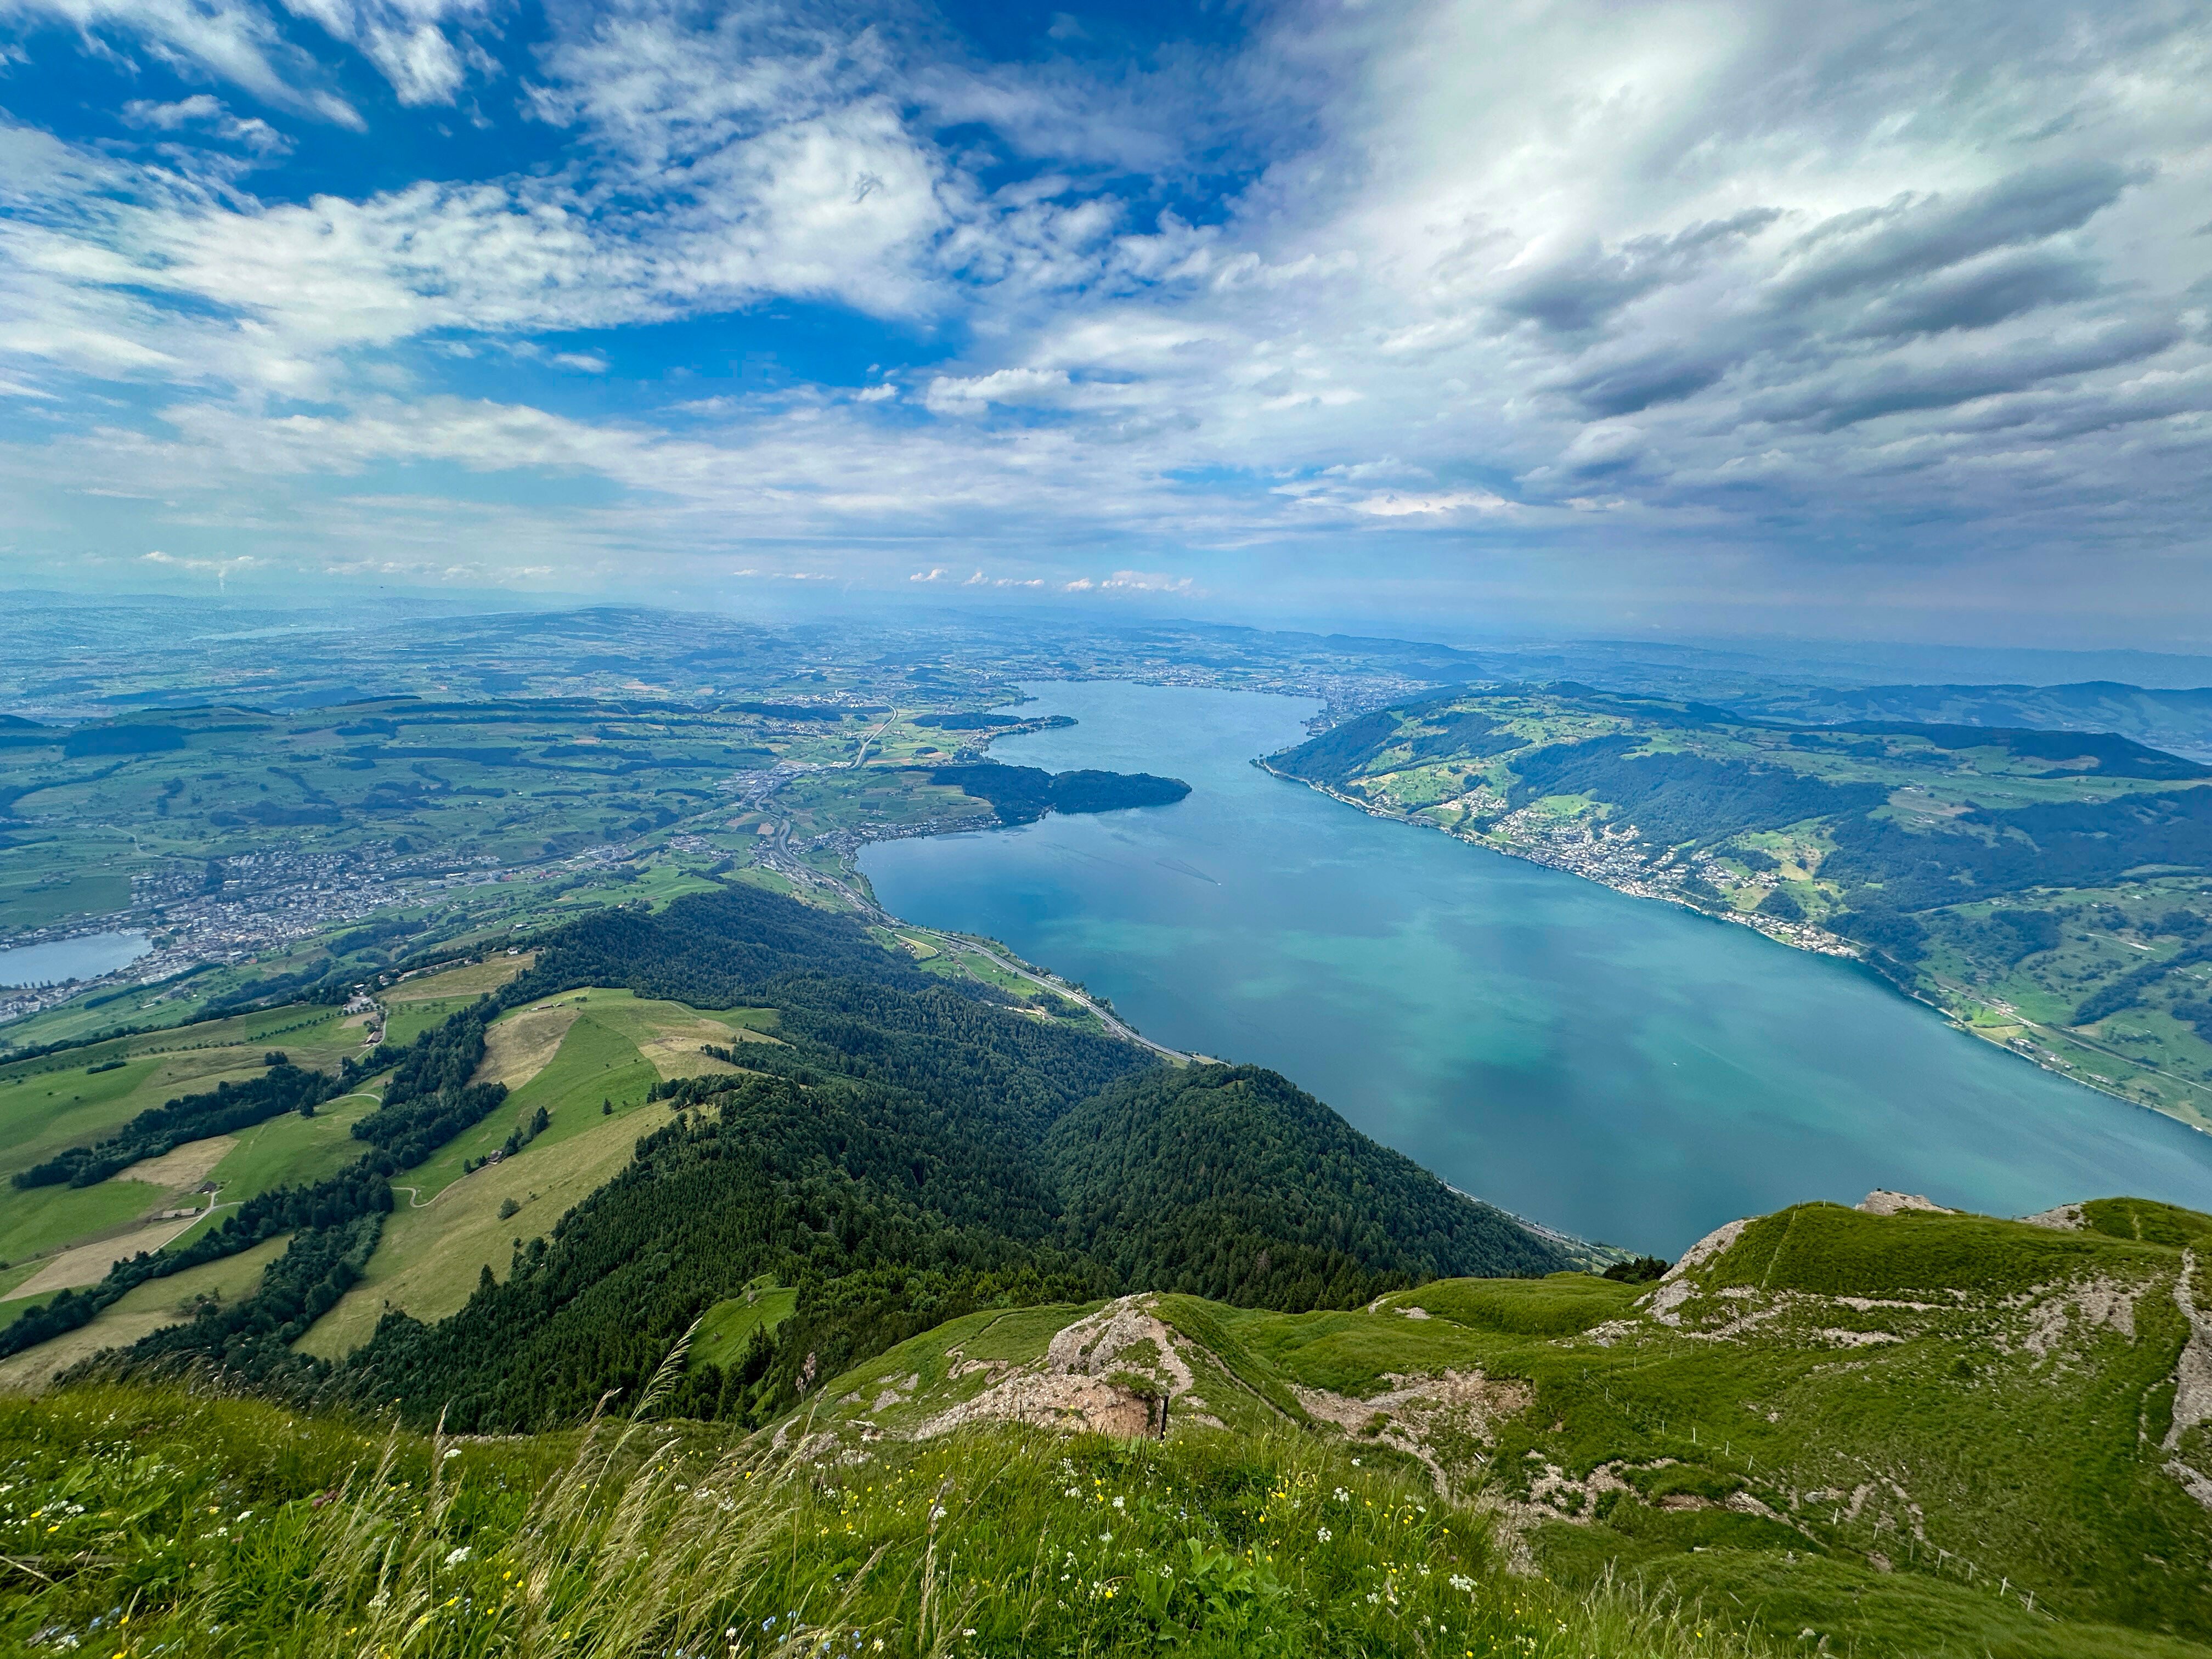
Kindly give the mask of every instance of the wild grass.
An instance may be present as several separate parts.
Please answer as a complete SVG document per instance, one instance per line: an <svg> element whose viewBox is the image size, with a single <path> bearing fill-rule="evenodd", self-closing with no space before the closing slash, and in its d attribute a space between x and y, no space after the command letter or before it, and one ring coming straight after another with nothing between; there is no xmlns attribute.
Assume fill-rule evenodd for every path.
<svg viewBox="0 0 2212 1659"><path fill-rule="evenodd" d="M15 1651L236 1659L357 1656L362 1659L631 1659L631 1656L1480 1656L1482 1659L1659 1659L1762 1652L1691 1604L1603 1579L1581 1595L1503 1572L1484 1518L1301 1436L1121 1443L1006 1428L836 1458L803 1432L732 1442L702 1425L653 1422L650 1396L637 1413L564 1435L481 1443L411 1437L187 1393L98 1388L1 1403L0 1644Z"/></svg>

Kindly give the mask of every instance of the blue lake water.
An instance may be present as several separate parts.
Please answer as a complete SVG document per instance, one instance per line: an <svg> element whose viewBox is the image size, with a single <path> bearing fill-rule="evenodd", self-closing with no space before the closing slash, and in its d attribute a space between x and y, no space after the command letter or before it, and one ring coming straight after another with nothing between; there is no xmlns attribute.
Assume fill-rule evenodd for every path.
<svg viewBox="0 0 2212 1659"><path fill-rule="evenodd" d="M120 969L149 952L152 945L143 933L112 932L0 951L0 988L25 988L61 983L72 979L90 979Z"/></svg>
<svg viewBox="0 0 2212 1659"><path fill-rule="evenodd" d="M1278 1068L1356 1124L1470 1193L1588 1237L1670 1255L1721 1222L1814 1197L1853 1202L1879 1185L1991 1213L2021 1214L2071 1200L2128 1192L2212 1210L2212 1137L2067 1081L1960 1032L1854 964L1791 950L1745 929L1369 815L1251 767L1250 759L1299 740L1311 703L1255 694L1097 683L1039 684L1024 712L1073 714L1077 726L999 742L992 752L1008 763L1170 773L1194 786L1180 805L870 847L861 866L889 909L923 924L989 934L1109 998L1149 1036L1174 1047Z"/></svg>

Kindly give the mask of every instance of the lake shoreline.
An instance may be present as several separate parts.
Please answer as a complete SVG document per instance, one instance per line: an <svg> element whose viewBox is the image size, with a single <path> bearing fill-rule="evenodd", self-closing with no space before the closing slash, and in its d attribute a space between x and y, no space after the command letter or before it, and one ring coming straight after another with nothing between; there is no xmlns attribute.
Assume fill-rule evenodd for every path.
<svg viewBox="0 0 2212 1659"><path fill-rule="evenodd" d="M1655 882L1587 870L1533 844L1500 837L1465 835L1409 811L1365 800L1273 766L1268 757L1258 757L1251 763L1267 775L1304 787L1379 819L1436 831L1458 843L1562 872L1632 897L1661 901L1719 922L1743 927L1788 948L1853 961L1899 994L1940 1014L1952 1029L2048 1073L2077 1084L2109 1098L2154 1113L2200 1133L2212 1135L2212 1123L2135 1098L2039 1048L2030 1051L1985 1036L1937 1000L1923 992L1902 969L1888 967L1858 943L1807 925L1782 923L1742 913L1723 912L1699 903L1691 896ZM2021 1027L2040 1032L2047 1029L2014 1012ZM2088 1045L2086 1040L2069 1031L2067 1040Z"/></svg>

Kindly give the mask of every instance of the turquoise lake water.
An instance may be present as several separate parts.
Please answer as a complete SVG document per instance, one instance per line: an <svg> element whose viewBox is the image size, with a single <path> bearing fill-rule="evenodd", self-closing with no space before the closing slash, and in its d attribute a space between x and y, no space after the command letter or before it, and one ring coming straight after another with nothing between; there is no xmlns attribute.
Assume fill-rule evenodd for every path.
<svg viewBox="0 0 2212 1659"><path fill-rule="evenodd" d="M925 925L986 933L1104 995L1149 1036L1170 1046L1278 1068L1365 1131L1472 1194L1584 1236L1671 1256L1715 1224L1812 1197L1854 1202L1876 1185L1922 1193L1954 1206L2015 1215L2076 1199L2128 1192L2212 1210L2212 1138L2050 1074L1960 1032L1853 964L1795 951L1739 927L1364 813L1249 764L1300 738L1310 702L1251 694L1106 683L1037 685L1024 713L1073 714L1077 726L1000 742L992 752L1010 763L1170 773L1194 786L1180 805L870 847L861 866L889 909Z"/></svg>

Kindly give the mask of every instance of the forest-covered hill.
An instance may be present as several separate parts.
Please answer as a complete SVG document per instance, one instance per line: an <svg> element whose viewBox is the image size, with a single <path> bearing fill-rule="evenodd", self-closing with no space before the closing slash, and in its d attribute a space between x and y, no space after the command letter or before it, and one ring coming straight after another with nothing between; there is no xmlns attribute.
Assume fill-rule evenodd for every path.
<svg viewBox="0 0 2212 1659"><path fill-rule="evenodd" d="M1142 1051L989 988L932 976L846 917L738 884L668 907L592 915L548 935L526 972L416 1036L346 1062L307 1107L342 1089L381 1092L349 1128L361 1157L317 1185L274 1189L168 1248L118 1262L99 1285L63 1291L0 1330L0 1353L18 1353L81 1328L146 1284L286 1239L249 1296L214 1302L96 1364L130 1376L206 1368L291 1398L398 1404L410 1419L477 1430L532 1428L580 1418L608 1389L636 1390L690 1322L763 1279L796 1290L792 1316L722 1365L695 1369L680 1389L686 1413L760 1422L788 1407L815 1379L970 1310L1158 1289L1200 1289L1237 1303L1289 1309L1349 1305L1438 1274L1547 1273L1571 1257L1502 1212L1462 1197L1269 1073L1212 1066L1168 1073ZM689 1009L772 1009L774 1040L691 1045L699 1064L657 1082L634 1156L556 1222L519 1224L513 1258L443 1319L390 1312L358 1350L323 1354L307 1333L376 1267L397 1182L411 1221L427 1162L502 1106L507 1087L487 1075L501 1032L580 987L613 988ZM501 1148L524 1168L528 1140L553 1126L542 1104ZM231 1095L260 1099L293 1074L282 1066ZM73 1169L96 1152L63 1148L47 1163Z"/></svg>
<svg viewBox="0 0 2212 1659"><path fill-rule="evenodd" d="M1825 726L1754 718L1708 704L1613 694L1567 685L1466 687L1361 715L1272 759L1274 768L1358 802L1498 848L1749 921L1798 945L1851 951L1989 1039L2203 1127L2212 1121L2212 1005L2200 975L2212 951L2212 766L2113 734L1870 718Z"/></svg>

